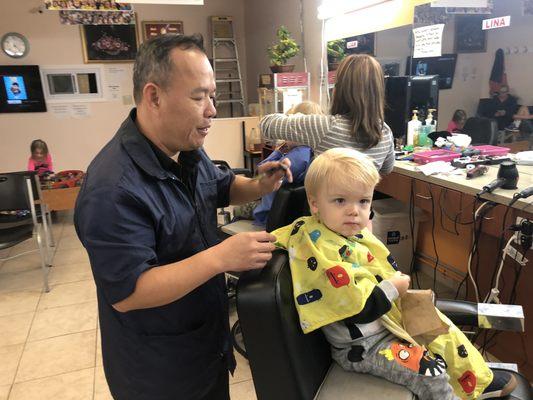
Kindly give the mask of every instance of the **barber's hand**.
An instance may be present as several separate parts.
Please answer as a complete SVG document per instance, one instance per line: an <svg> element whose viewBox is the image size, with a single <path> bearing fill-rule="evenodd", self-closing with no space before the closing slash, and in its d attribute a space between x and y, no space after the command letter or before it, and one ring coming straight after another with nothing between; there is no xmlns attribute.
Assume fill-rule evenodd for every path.
<svg viewBox="0 0 533 400"><path fill-rule="evenodd" d="M274 243L277 237L262 230L261 232L249 232L239 233L230 237L219 244L213 247L213 254L221 263L221 272L234 271L242 271L262 268L272 258L272 251L276 249Z"/></svg>
<svg viewBox="0 0 533 400"><path fill-rule="evenodd" d="M391 283L395 286L398 291L400 297L404 295L408 289L410 284L410 279L409 275L404 274L398 271L394 276L388 279L390 283Z"/></svg>
<svg viewBox="0 0 533 400"><path fill-rule="evenodd" d="M282 179L286 177L289 183L293 181L292 173L290 169L291 163L289 159L286 158L281 161L277 161L267 162L258 167L259 181L262 195L278 190L282 183Z"/></svg>

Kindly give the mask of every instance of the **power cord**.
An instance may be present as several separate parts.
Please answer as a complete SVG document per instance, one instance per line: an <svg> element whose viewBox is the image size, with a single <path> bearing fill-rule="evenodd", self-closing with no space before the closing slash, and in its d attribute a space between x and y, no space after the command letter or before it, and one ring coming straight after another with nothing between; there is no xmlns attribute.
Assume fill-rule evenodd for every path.
<svg viewBox="0 0 533 400"><path fill-rule="evenodd" d="M431 198L432 214L432 239L435 256L435 265L433 273L433 293L437 293L436 287L437 270L439 263L439 256L437 250L435 235L435 203L433 194L431 190L431 185L427 183L428 190Z"/></svg>
<svg viewBox="0 0 533 400"><path fill-rule="evenodd" d="M474 256L478 250L478 243L483 220L483 216L496 204L492 202L485 202L480 205L474 213L473 220L475 223L480 215L481 215L480 223L477 229L474 228L472 233L473 237L472 241L473 241L472 247L469 256L467 268L467 275L460 284L457 290L455 299L457 299L461 288L468 278L469 278L474 289L475 298L478 303L479 301L479 291L476 278L475 280L472 271L472 260ZM483 211L487 207L491 207L484 212ZM468 284L467 289L468 291Z"/></svg>
<svg viewBox="0 0 533 400"><path fill-rule="evenodd" d="M414 196L414 180L411 180L410 192L409 211L410 232L412 240L411 242L412 252L412 256L410 268L409 272L411 277L414 273L417 285L420 290L421 286L419 280L418 271L415 267L415 254L416 244L414 238L415 215Z"/></svg>

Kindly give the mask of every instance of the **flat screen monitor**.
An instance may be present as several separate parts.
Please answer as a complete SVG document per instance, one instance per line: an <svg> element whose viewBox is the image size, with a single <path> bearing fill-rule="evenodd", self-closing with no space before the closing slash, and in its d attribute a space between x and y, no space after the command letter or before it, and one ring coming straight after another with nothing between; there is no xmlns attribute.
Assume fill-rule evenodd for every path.
<svg viewBox="0 0 533 400"><path fill-rule="evenodd" d="M38 112L45 112L46 108L40 74L39 67L35 65L9 66L4 65L0 67L0 113Z"/></svg>
<svg viewBox="0 0 533 400"><path fill-rule="evenodd" d="M385 121L392 131L395 138L406 136L410 99L410 77L392 77L390 76L385 78L385 92L386 96L385 115Z"/></svg>
<svg viewBox="0 0 533 400"><path fill-rule="evenodd" d="M438 109L439 93L439 77L435 75L427 75L425 76L412 76L411 78L410 103L409 110L418 109L424 117L427 116L428 109Z"/></svg>
<svg viewBox="0 0 533 400"><path fill-rule="evenodd" d="M449 89L452 87L457 58L457 54L445 54L439 57L418 58L413 59L409 56L407 59L406 70L406 75L418 76L431 75L439 75L439 89Z"/></svg>

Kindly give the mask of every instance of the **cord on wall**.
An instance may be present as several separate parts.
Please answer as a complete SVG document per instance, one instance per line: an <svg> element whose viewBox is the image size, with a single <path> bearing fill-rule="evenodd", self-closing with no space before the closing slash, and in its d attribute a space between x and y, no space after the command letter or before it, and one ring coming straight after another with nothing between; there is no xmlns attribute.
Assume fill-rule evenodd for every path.
<svg viewBox="0 0 533 400"><path fill-rule="evenodd" d="M304 72L308 72L306 54L305 38L304 21L304 7L303 0L300 0L300 20L301 44L302 53L304 68Z"/></svg>

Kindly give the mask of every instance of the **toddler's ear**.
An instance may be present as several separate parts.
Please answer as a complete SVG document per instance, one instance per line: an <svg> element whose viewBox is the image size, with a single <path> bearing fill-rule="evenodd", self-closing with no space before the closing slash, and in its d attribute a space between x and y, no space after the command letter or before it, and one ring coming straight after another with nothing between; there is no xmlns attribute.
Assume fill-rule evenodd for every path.
<svg viewBox="0 0 533 400"><path fill-rule="evenodd" d="M317 215L318 213L318 209L317 200L314 196L310 195L308 195L308 201L310 209L312 215Z"/></svg>

